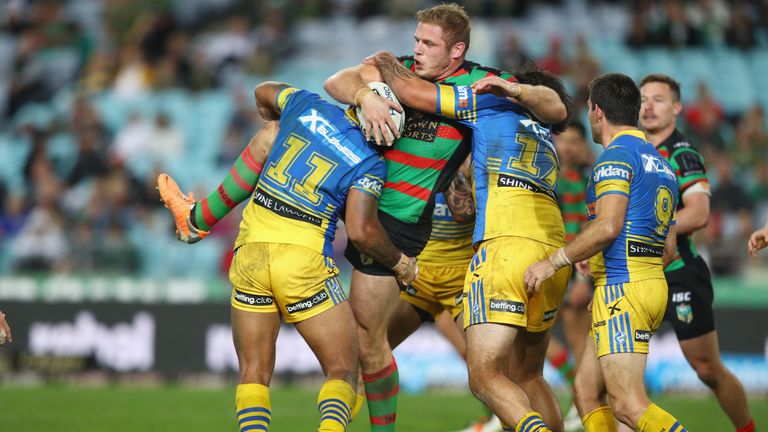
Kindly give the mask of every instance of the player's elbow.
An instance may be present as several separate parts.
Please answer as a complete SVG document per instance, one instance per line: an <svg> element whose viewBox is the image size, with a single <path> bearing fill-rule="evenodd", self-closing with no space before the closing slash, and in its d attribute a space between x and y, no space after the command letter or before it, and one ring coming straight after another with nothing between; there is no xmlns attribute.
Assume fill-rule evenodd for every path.
<svg viewBox="0 0 768 432"><path fill-rule="evenodd" d="M600 224L601 229L598 233L601 241L608 242L612 241L619 236L623 227L623 221L615 219L609 219Z"/></svg>
<svg viewBox="0 0 768 432"><path fill-rule="evenodd" d="M698 230L703 228L707 226L709 221L709 214L710 216L709 207L700 210L695 213L694 226L694 230Z"/></svg>
<svg viewBox="0 0 768 432"><path fill-rule="evenodd" d="M329 77L325 80L323 86L325 91L333 98L338 100L338 96L340 93L341 81L339 76L341 72L337 72Z"/></svg>
<svg viewBox="0 0 768 432"><path fill-rule="evenodd" d="M376 228L373 223L370 223L366 221L347 221L346 225L348 238L354 244L357 249L362 251L367 250L372 241L375 236Z"/></svg>

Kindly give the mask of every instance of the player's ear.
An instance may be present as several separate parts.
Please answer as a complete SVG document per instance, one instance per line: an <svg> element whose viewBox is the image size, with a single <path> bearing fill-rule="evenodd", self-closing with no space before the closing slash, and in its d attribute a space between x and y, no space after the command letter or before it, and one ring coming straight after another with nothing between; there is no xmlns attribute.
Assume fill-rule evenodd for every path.
<svg viewBox="0 0 768 432"><path fill-rule="evenodd" d="M678 101L673 102L673 113L676 117L677 116L681 113L683 108L681 103L678 99Z"/></svg>
<svg viewBox="0 0 768 432"><path fill-rule="evenodd" d="M457 59L462 58L465 54L466 48L466 46L465 42L461 41L456 43L451 47L451 58L453 59Z"/></svg>

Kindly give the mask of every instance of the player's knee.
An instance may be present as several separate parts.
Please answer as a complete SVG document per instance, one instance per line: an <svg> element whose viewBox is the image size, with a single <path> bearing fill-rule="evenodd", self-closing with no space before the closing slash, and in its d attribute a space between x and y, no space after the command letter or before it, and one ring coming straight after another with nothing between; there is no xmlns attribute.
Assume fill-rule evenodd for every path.
<svg viewBox="0 0 768 432"><path fill-rule="evenodd" d="M482 368L468 368L469 370L468 377L470 390L476 397L482 401L486 400L486 395L488 394L489 388L493 383L493 374L486 370L482 370Z"/></svg>
<svg viewBox="0 0 768 432"><path fill-rule="evenodd" d="M574 384L573 391L574 404L576 405L580 413L585 414L601 404L603 399L603 395L600 390L588 384L593 381L587 378L584 374L577 374Z"/></svg>
<svg viewBox="0 0 768 432"><path fill-rule="evenodd" d="M629 391L627 392L615 392L616 394L610 393L612 407L616 418L625 423L629 421L633 423L639 419L651 403L644 394L636 393Z"/></svg>
<svg viewBox="0 0 768 432"><path fill-rule="evenodd" d="M722 365L716 362L704 361L696 361L692 365L698 377L703 383L709 387L715 387L720 380L724 373Z"/></svg>

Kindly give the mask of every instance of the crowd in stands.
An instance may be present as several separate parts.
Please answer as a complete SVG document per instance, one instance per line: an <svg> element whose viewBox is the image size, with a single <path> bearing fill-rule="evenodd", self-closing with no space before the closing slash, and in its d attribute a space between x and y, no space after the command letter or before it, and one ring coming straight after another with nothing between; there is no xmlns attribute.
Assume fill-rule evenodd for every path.
<svg viewBox="0 0 768 432"><path fill-rule="evenodd" d="M214 153L203 158L212 182L230 165L260 125L250 91L254 76L269 77L280 67L280 60L302 55L290 29L304 18L347 13L359 20L380 14L409 18L415 6L411 2L363 0L302 2L295 8L273 2L222 1L162 2L113 0L33 1L12 0L0 6L0 150L20 155L14 166L0 164L0 200L0 273L38 271L126 273L157 267L157 255L146 257L149 244L171 238L171 218L161 210L154 184L157 174L180 156L199 150L193 126L200 118L185 119L163 109L126 111L118 122L111 118L105 104L138 100L156 94L182 94L184 103L223 93L228 107ZM703 151L713 186L711 219L707 228L697 235L697 242L709 256L715 273L732 275L745 266L747 235L764 223L768 209L768 139L764 106L757 104L740 113L726 112L711 93L712 82L701 82L685 107L683 129ZM767 50L759 35L765 30L768 2L708 0L667 2L643 0L628 5L626 43L632 49L650 46L675 48L724 44L747 50ZM584 119L588 84L595 75L606 72L584 36L552 35L546 54L538 58L527 53L521 35L511 35L497 43L497 67L512 71L529 61L566 78L580 118ZM534 3L490 1L465 2L475 16L524 16ZM236 214L216 227L213 237L219 237L212 271L224 271L238 219ZM190 186L200 198L209 183L201 181ZM543 2L547 5L564 5L568 0Z"/></svg>

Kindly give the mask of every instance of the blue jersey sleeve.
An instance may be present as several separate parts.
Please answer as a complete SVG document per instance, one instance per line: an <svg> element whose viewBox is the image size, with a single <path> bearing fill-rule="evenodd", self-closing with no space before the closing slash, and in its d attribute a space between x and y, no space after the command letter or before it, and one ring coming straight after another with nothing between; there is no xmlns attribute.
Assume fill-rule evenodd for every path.
<svg viewBox="0 0 768 432"><path fill-rule="evenodd" d="M492 94L477 94L468 86L453 86L441 84L436 84L437 90L437 110L436 114L466 122L472 123L476 122L478 117L482 117L487 112L496 108L505 103L511 103L502 98L496 96Z"/></svg>
<svg viewBox="0 0 768 432"><path fill-rule="evenodd" d="M321 98L315 93L293 87L286 87L278 92L276 99L276 105L281 113L281 122L285 119L293 121L295 117L309 106L318 102Z"/></svg>
<svg viewBox="0 0 768 432"><path fill-rule="evenodd" d="M350 190L357 190L369 194L378 200L380 199L384 183L386 179L386 164L380 157L374 156L365 161L356 169L350 186Z"/></svg>
<svg viewBox="0 0 768 432"><path fill-rule="evenodd" d="M607 149L602 153L593 169L592 177L592 181L594 185L596 200L605 195L612 194L618 194L630 197L630 187L634 173L634 166L630 155L619 146L614 146Z"/></svg>

